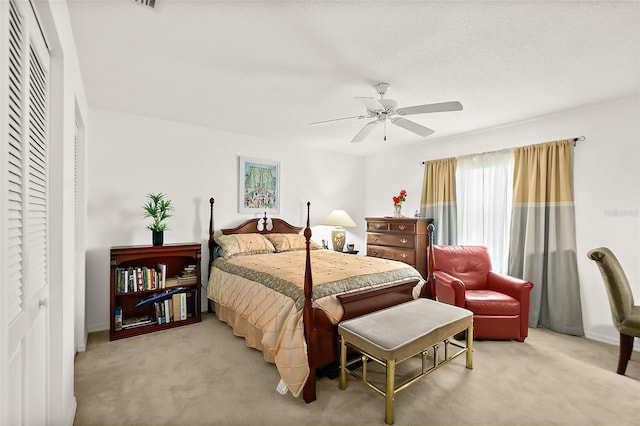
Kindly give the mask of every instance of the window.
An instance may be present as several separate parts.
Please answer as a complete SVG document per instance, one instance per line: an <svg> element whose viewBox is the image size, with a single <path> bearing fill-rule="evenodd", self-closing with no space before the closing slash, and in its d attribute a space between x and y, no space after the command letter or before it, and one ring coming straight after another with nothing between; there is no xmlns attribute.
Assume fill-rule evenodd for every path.
<svg viewBox="0 0 640 426"><path fill-rule="evenodd" d="M513 152L509 150L457 158L456 175L457 222L458 244L467 245L483 245L488 247L494 271L506 273L508 260L510 228L510 220L512 200Z"/></svg>

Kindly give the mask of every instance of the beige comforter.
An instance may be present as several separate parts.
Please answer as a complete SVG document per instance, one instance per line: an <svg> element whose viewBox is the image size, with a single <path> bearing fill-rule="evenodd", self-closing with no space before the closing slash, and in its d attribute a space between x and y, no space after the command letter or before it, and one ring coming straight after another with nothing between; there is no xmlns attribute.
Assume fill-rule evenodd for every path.
<svg viewBox="0 0 640 426"><path fill-rule="evenodd" d="M283 381L295 397L299 395L309 374L304 336L302 313L305 258L305 250L278 253L236 256L229 259L217 258L213 264L208 285L208 298L215 302L217 318L230 324L235 334L244 337L248 346L260 349L267 361L275 363ZM314 306L322 308L334 323L338 322L343 314L341 306L335 295L364 288L371 288L390 283L417 279L421 281L414 291L414 298L418 295L423 282L418 271L404 263L375 258L343 254L328 250L312 250L311 255Z"/></svg>

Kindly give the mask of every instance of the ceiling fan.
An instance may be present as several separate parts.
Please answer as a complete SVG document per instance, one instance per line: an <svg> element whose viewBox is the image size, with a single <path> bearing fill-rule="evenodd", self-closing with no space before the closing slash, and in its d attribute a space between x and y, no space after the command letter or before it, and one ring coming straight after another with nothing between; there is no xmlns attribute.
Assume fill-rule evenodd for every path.
<svg viewBox="0 0 640 426"><path fill-rule="evenodd" d="M463 109L461 103L457 101L427 104L401 108L397 108L397 101L390 99L385 99L384 97L390 85L387 83L378 83L374 87L380 96L380 100L372 97L356 97L357 100L364 104L367 110L366 115L353 116L310 123L308 125L313 125L351 119L366 119L373 118L374 120L367 123L356 135L351 141L353 143L359 142L365 139L377 124L381 123L385 123L385 133L384 140L386 140L386 124L388 120L393 124L423 137L427 137L436 131L404 118L402 116L427 113L455 111L459 111Z"/></svg>

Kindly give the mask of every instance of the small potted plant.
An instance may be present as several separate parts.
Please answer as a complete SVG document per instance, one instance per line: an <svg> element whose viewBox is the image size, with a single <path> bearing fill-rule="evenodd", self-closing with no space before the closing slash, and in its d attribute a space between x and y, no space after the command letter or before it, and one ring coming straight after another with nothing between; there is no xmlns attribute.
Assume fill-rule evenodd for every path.
<svg viewBox="0 0 640 426"><path fill-rule="evenodd" d="M145 218L149 217L153 219L153 223L147 225L147 229L152 230L152 241L154 246L159 246L163 245L163 233L167 228L167 224L163 222L172 215L173 207L170 200L166 198L166 194L160 193L151 193L147 195L147 203L143 206Z"/></svg>

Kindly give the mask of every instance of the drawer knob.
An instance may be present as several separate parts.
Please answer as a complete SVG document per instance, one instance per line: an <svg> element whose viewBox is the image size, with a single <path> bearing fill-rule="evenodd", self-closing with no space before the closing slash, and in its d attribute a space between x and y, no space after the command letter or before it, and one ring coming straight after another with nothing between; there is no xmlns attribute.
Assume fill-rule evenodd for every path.
<svg viewBox="0 0 640 426"><path fill-rule="evenodd" d="M405 225L399 225L399 229L401 230L405 230L406 226L405 228Z"/></svg>
<svg viewBox="0 0 640 426"><path fill-rule="evenodd" d="M376 229L379 229L383 226L380 224L376 224L374 225Z"/></svg>
<svg viewBox="0 0 640 426"><path fill-rule="evenodd" d="M405 244L409 241L405 238L401 238L400 241L402 244Z"/></svg>
<svg viewBox="0 0 640 426"><path fill-rule="evenodd" d="M375 255L379 254L378 253L376 250L372 250L372 254Z"/></svg>
<svg viewBox="0 0 640 426"><path fill-rule="evenodd" d="M373 236L372 239L373 241L377 241L378 239L378 237L377 236Z"/></svg>
<svg viewBox="0 0 640 426"><path fill-rule="evenodd" d="M401 253L400 255L401 257L406 259L407 258L407 254L405 253Z"/></svg>

